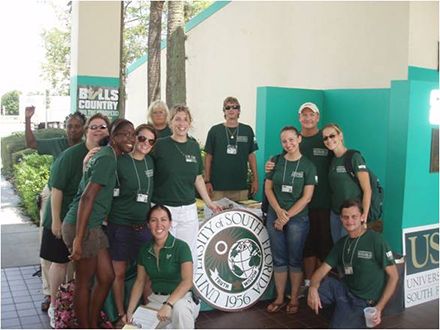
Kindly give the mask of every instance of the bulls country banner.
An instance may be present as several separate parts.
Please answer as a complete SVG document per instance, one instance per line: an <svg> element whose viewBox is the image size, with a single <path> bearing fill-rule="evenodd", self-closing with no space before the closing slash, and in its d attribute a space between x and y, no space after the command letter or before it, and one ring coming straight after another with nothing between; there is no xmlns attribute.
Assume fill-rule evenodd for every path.
<svg viewBox="0 0 440 330"><path fill-rule="evenodd" d="M405 307L410 307L432 300L439 298L439 224L434 225L410 228L403 230L403 235L404 253L406 257L405 284Z"/></svg>
<svg viewBox="0 0 440 330"><path fill-rule="evenodd" d="M83 113L88 117L89 117L99 112L100 113L106 116L111 120L119 118L118 102L119 100L119 88L117 87L98 86L90 85L78 85L77 110Z"/></svg>
<svg viewBox="0 0 440 330"><path fill-rule="evenodd" d="M269 285L273 273L272 258L268 233L261 219L252 213L244 210L230 210L216 214L206 221L199 230L197 240L198 264L194 280L194 286L199 295L206 303L215 308L226 311L240 311L248 308L257 302L262 297Z"/></svg>

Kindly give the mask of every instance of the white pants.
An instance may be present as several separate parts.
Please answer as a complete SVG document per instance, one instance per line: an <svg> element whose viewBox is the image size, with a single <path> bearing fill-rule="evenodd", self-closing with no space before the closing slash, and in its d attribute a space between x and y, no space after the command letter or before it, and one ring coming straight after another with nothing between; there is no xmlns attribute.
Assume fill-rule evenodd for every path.
<svg viewBox="0 0 440 330"><path fill-rule="evenodd" d="M160 322L157 328L162 329L194 329L195 325L195 321L199 313L200 309L200 302L197 306L192 299L192 293L188 292L185 296L176 302L172 310L172 316L170 321ZM150 306L154 308L158 308L162 307L163 303L169 298L169 295L157 295L153 293L147 299L151 302L146 306Z"/></svg>
<svg viewBox="0 0 440 330"><path fill-rule="evenodd" d="M191 250L193 261L194 270L198 269L197 268L197 237L199 226L198 216L196 204L195 202L194 204L176 207L170 206L165 206L170 210L172 217L172 226L170 229L171 234L175 237L184 241L188 244Z"/></svg>

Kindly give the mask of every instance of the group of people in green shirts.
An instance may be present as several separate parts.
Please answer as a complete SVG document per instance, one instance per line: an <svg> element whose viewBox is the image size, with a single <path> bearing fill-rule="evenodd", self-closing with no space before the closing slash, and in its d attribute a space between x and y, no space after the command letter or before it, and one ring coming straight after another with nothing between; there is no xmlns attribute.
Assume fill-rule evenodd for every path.
<svg viewBox="0 0 440 330"><path fill-rule="evenodd" d="M223 103L224 123L213 126L209 131L205 147L205 164L203 164L199 144L187 134L193 121L188 107L180 105L173 108L170 116L164 101L154 101L149 108L149 123L135 128L129 120L119 119L110 124L105 116L97 113L86 121L78 112L69 117L66 128L68 139L63 142L66 149L54 161L49 182L51 196L44 213L41 258L52 261L49 277L51 292L50 316L54 314L53 306L56 290L64 280L68 261L73 259L76 272L74 307L79 327L86 328L97 326L99 312L111 286L120 320L128 323L143 293L149 300L162 305L158 313L159 320L172 324L173 328L192 327L200 309L191 291L194 264L197 260L196 240L199 223L195 199L196 190L213 213L222 210L214 201L226 197L236 201L247 199L259 190L255 152L258 148L252 128L239 122L241 107L236 97L227 97ZM360 187L349 178L343 165L345 150L342 130L336 124L329 124L322 131L317 128L320 112L315 104L307 102L298 109L301 132L292 126L283 127L280 135L283 152L267 161L265 192L270 205L267 218L267 224L273 256L277 297L266 309L273 314L284 307L284 293L288 277L291 285L290 300L286 307L286 313L296 313L299 307L298 300L304 272L306 286L318 287L322 279L314 281L315 275L325 266L337 266L338 261L344 261L345 245L342 249L342 259L327 257L335 241L335 247L352 234L343 220L341 208L346 200L360 200L361 204L347 207L359 209L359 223L366 221L371 197L371 189L365 162L361 156L353 158L353 167L360 182ZM124 309L124 279L127 262L137 257L137 277L132 290L127 310ZM77 121L83 124L76 134L85 135L85 140L72 140L68 125ZM26 124L26 142L30 146L32 132ZM248 166L252 174L251 189L247 187ZM351 253L352 271L357 275L359 271L354 260ZM26 121L30 123L32 109L26 109ZM347 283L350 293L358 282ZM314 295L312 306L318 311L317 299ZM394 284L389 280L381 282L382 287ZM101 226L105 218L107 223L105 234ZM355 231L357 241L365 234ZM384 306L389 298L385 297L380 306ZM93 276L96 282L90 292ZM368 300L377 302L377 295ZM309 289L309 295L317 292ZM383 263L382 270L389 267ZM45 143L62 144L54 141Z"/></svg>

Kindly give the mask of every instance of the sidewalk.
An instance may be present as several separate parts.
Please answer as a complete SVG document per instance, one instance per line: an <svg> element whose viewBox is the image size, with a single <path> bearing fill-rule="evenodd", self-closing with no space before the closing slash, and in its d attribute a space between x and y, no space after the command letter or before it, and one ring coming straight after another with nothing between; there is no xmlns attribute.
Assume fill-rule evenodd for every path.
<svg viewBox="0 0 440 330"><path fill-rule="evenodd" d="M11 184L1 176L1 209L0 213L1 235L1 269L20 266L26 266L39 264L39 252L40 248L39 237L39 228L31 222L27 216L23 215L19 206L19 199L14 190Z"/></svg>

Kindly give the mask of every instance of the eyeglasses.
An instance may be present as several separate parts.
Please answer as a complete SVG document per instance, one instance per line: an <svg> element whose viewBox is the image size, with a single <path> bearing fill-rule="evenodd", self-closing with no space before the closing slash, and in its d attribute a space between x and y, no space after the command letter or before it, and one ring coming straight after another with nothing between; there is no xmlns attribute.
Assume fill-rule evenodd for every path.
<svg viewBox="0 0 440 330"><path fill-rule="evenodd" d="M323 141L325 142L329 139L334 139L336 136L336 134L331 134L327 136L323 136Z"/></svg>
<svg viewBox="0 0 440 330"><path fill-rule="evenodd" d="M103 125L92 125L88 127L89 129L94 130L100 129L102 130L107 129L108 126L105 124L101 124Z"/></svg>
<svg viewBox="0 0 440 330"><path fill-rule="evenodd" d="M238 110L240 109L240 105L235 105L231 106L225 106L225 110L229 110L231 109Z"/></svg>
<svg viewBox="0 0 440 330"><path fill-rule="evenodd" d="M138 142L142 143L147 142L152 146L155 144L155 139L149 139L144 136L140 135L138 135L137 138Z"/></svg>

